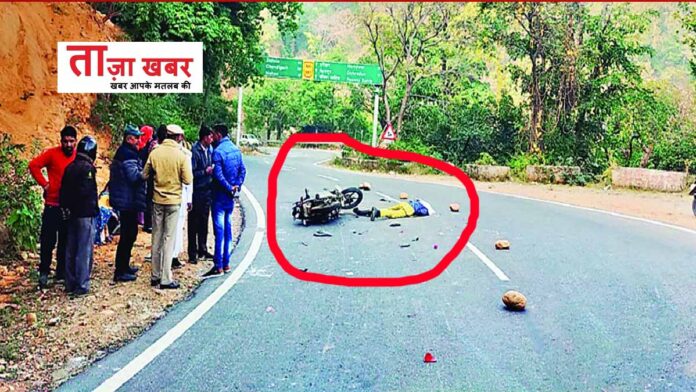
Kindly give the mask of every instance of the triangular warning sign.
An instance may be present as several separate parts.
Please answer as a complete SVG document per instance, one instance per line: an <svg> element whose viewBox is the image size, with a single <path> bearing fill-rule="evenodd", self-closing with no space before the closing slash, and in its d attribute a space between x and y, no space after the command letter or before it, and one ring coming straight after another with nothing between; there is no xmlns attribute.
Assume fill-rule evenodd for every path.
<svg viewBox="0 0 696 392"><path fill-rule="evenodd" d="M396 135L394 131L391 123L388 123L381 135L380 139L384 141L385 140L395 141L396 139Z"/></svg>

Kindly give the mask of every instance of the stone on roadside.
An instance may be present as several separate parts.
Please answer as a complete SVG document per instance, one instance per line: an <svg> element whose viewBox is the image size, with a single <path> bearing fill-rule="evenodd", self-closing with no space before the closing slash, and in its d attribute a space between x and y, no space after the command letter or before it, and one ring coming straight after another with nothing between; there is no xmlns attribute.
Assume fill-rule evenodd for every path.
<svg viewBox="0 0 696 392"><path fill-rule="evenodd" d="M495 244L495 248L498 250L509 250L510 248L510 242L506 240L497 240Z"/></svg>
<svg viewBox="0 0 696 392"><path fill-rule="evenodd" d="M26 316L26 321L29 326L33 326L37 321L37 315L34 313L28 313Z"/></svg>
<svg viewBox="0 0 696 392"><path fill-rule="evenodd" d="M405 192L401 192L399 197L401 198L399 199L408 199L408 194Z"/></svg>
<svg viewBox="0 0 696 392"><path fill-rule="evenodd" d="M459 212L460 210L460 205L457 203L451 203L449 207L451 212Z"/></svg>
<svg viewBox="0 0 696 392"><path fill-rule="evenodd" d="M521 311L525 309L527 300L524 295L514 290L511 290L504 293L502 297L502 301L507 308L507 309L515 311Z"/></svg>

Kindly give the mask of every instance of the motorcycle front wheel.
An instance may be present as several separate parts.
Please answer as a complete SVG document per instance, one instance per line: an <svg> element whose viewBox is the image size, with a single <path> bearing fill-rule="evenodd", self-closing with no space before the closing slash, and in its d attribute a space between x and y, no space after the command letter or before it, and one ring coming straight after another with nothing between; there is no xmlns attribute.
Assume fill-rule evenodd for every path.
<svg viewBox="0 0 696 392"><path fill-rule="evenodd" d="M355 187L351 187L342 190L341 192L343 196L343 200L341 204L341 209L351 209L357 207L363 199L363 194L361 190Z"/></svg>

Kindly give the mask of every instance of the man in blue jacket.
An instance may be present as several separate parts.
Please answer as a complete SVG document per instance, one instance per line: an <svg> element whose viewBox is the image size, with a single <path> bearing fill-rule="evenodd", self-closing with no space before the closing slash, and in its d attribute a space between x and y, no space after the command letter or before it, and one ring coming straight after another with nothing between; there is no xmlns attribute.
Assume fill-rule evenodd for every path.
<svg viewBox="0 0 696 392"><path fill-rule="evenodd" d="M236 193L240 191L246 175L246 171L240 150L231 141L228 136L229 131L227 126L220 124L213 127L214 140L217 144L212 155L213 173L213 184L212 211L215 242L214 265L209 272L203 275L203 279L222 275L222 274L231 271L229 266L233 245L233 220L234 200Z"/></svg>
<svg viewBox="0 0 696 392"><path fill-rule="evenodd" d="M146 207L146 184L142 177L143 165L138 152L137 146L141 133L138 128L132 125L126 125L123 142L117 150L110 167L110 178L109 182L110 202L112 208L120 213L120 238L116 253L114 281L119 282L135 281L137 268L129 266L132 249L138 233L138 213L144 211Z"/></svg>

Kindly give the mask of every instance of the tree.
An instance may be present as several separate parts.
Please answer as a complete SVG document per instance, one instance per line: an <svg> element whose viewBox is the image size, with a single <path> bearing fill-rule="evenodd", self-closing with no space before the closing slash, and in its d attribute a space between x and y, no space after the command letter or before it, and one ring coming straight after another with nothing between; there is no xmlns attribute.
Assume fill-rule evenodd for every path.
<svg viewBox="0 0 696 392"><path fill-rule="evenodd" d="M448 25L454 9L454 5L443 3L399 3L385 5L383 9L381 5L370 4L364 8L359 23L365 28L365 35L383 75L382 96L387 122L391 122L393 118L388 95L392 79L399 74L404 80L403 90L396 118L397 122L396 126L397 134L401 131L405 112L414 86L419 81L442 71L441 54L439 46L448 38Z"/></svg>
<svg viewBox="0 0 696 392"><path fill-rule="evenodd" d="M683 30L683 42L688 45L691 50L691 57L689 60L692 75L696 76L696 62L694 59L694 55L696 52L696 9L692 4L684 2L685 3L680 3L678 17L681 22Z"/></svg>

